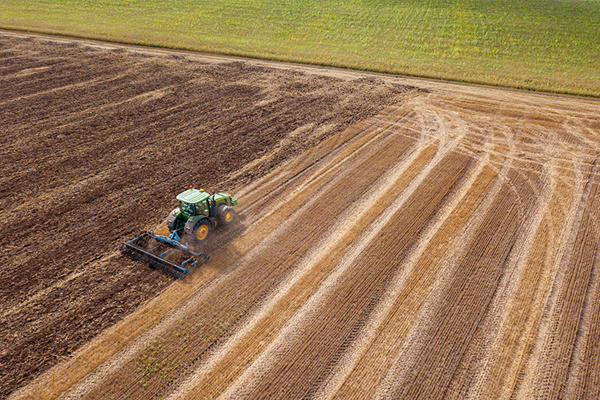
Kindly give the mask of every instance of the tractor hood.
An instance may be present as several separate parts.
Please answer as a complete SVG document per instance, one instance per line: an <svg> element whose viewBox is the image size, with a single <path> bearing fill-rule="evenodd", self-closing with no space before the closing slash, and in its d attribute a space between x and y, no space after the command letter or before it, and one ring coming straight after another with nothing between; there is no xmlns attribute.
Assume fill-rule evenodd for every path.
<svg viewBox="0 0 600 400"><path fill-rule="evenodd" d="M176 198L178 201L182 201L191 204L196 204L210 197L210 195L202 190L195 189L191 188L179 194Z"/></svg>

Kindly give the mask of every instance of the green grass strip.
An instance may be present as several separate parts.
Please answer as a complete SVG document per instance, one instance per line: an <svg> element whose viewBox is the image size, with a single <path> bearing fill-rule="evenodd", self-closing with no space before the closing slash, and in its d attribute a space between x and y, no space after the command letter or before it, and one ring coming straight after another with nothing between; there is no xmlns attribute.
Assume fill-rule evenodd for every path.
<svg viewBox="0 0 600 400"><path fill-rule="evenodd" d="M580 95L600 96L600 0L268 0L1 0L0 5L0 27L131 43L356 69Z"/></svg>

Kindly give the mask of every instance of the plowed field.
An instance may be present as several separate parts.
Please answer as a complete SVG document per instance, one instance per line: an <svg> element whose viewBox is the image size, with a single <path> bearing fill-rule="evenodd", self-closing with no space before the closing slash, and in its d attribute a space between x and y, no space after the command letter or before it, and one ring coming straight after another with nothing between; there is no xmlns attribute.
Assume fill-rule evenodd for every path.
<svg viewBox="0 0 600 400"><path fill-rule="evenodd" d="M2 203L1 367L3 395L16 399L411 398L598 398L600 394L600 254L600 173L600 105L598 101L295 66L78 42L20 38L7 34L0 37L0 125L2 129ZM177 193L190 184L231 192L239 199L239 224L215 235L209 263L195 269L184 281L175 281L119 254L115 247L141 230L159 228Z"/></svg>

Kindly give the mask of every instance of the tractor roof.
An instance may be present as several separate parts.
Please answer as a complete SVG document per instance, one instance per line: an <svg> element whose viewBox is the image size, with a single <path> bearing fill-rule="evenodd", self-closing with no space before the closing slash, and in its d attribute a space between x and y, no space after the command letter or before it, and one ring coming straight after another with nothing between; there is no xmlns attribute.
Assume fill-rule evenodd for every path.
<svg viewBox="0 0 600 400"><path fill-rule="evenodd" d="M198 203L204 200L211 195L201 190L191 188L177 195L176 200L183 201L187 203L194 204Z"/></svg>

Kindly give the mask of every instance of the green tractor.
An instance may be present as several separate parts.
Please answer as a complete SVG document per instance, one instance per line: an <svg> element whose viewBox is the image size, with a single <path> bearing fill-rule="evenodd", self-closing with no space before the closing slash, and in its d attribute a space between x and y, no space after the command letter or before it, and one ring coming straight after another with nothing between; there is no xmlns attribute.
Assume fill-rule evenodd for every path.
<svg viewBox="0 0 600 400"><path fill-rule="evenodd" d="M229 225L237 218L233 207L237 205L237 199L226 193L219 193L211 195L201 190L190 188L176 197L179 202L179 207L174 209L167 218L166 224L170 232L168 237L157 234L153 231L145 233L128 242L123 242L119 249L124 253L182 279L190 272L190 267L202 263L208 262L210 256L201 251L193 250L188 245L200 244L204 242L215 227ZM181 240L185 237L185 245Z"/></svg>
<svg viewBox="0 0 600 400"><path fill-rule="evenodd" d="M212 230L219 226L225 226L233 222L236 216L233 207L237 205L237 199L226 193L219 193L211 195L201 190L191 188L179 194L176 198L179 202L179 207L174 209L167 218L166 224L173 237L173 232L180 238L185 236L194 243L201 243L206 240Z"/></svg>

